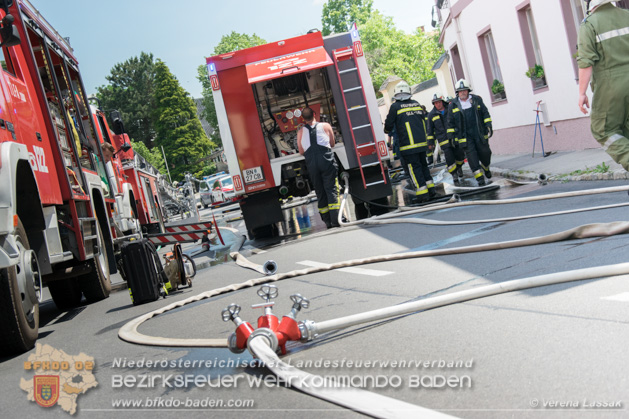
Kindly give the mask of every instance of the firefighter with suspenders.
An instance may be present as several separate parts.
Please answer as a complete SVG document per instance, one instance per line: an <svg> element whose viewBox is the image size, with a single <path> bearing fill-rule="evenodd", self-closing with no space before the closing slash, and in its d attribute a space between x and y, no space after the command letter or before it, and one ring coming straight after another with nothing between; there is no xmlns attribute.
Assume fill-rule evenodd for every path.
<svg viewBox="0 0 629 419"><path fill-rule="evenodd" d="M385 133L390 133L395 128L399 139L400 153L408 166L410 175L415 187L415 202L424 202L437 195L434 183L427 164L426 155L428 148L426 129L425 113L419 103L411 98L411 88L404 80L395 85L394 94L395 101L391 106L385 121Z"/></svg>
<svg viewBox="0 0 629 419"><path fill-rule="evenodd" d="M459 184L460 179L463 175L462 171L462 167L465 157L463 150L454 139L450 140L447 135L447 101L441 93L435 93L432 100L434 107L428 115L427 128L428 139L429 143L438 143L440 147L444 152L448 172L452 175L455 184Z"/></svg>
<svg viewBox="0 0 629 419"><path fill-rule="evenodd" d="M302 113L305 124L298 132L298 143L299 153L304 155L309 175L317 196L319 213L327 228L339 227L338 216L340 205L337 176L338 172L337 164L332 149L336 143L331 125L324 122L317 122L314 116L314 111L310 108L305 108Z"/></svg>
<svg viewBox="0 0 629 419"><path fill-rule="evenodd" d="M489 144L489 139L493 134L492 121L488 110L481 97L470 93L472 89L466 80L462 79L456 82L457 97L451 101L448 109L447 126L447 134L449 139L455 139L464 150L467 157L468 163L479 186L487 185L485 178L491 178L492 174L489 168L492 154Z"/></svg>

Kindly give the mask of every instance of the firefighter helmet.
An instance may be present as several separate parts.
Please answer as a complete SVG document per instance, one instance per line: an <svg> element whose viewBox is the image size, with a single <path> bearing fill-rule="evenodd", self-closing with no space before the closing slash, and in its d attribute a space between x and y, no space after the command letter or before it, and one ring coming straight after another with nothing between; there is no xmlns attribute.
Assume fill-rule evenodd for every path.
<svg viewBox="0 0 629 419"><path fill-rule="evenodd" d="M463 79L460 79L456 84L456 92L458 92L464 90L472 91L472 90L467 80Z"/></svg>
<svg viewBox="0 0 629 419"><path fill-rule="evenodd" d="M433 97L432 102L433 103L440 101L447 103L447 101L445 97L439 92L436 92Z"/></svg>
<svg viewBox="0 0 629 419"><path fill-rule="evenodd" d="M589 14L594 8L604 4L612 2L614 0L590 0L588 1L587 2L587 8Z"/></svg>
<svg viewBox="0 0 629 419"><path fill-rule="evenodd" d="M394 98L397 99L402 99L402 100L410 98L411 94L411 89L407 82L403 80L402 79L394 88Z"/></svg>

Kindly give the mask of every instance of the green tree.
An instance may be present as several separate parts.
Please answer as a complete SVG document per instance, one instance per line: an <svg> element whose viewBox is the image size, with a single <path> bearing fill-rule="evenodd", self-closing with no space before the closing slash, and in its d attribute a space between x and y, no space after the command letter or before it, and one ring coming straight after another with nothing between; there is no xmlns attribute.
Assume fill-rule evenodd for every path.
<svg viewBox="0 0 629 419"><path fill-rule="evenodd" d="M249 35L233 31L228 35L223 35L217 46L215 48L213 52L214 55L218 55L235 51L248 48L259 45L266 44L266 41L255 34Z"/></svg>
<svg viewBox="0 0 629 419"><path fill-rule="evenodd" d="M198 70L197 78L202 85L202 103L204 108L203 111L202 116L210 125L214 131L211 139L218 147L222 146L218 124L217 117L211 85L208 75L206 65L200 65L197 70Z"/></svg>
<svg viewBox="0 0 629 419"><path fill-rule="evenodd" d="M158 59L156 63L155 82L155 107L153 113L156 132L156 142L158 146L163 146L170 166L170 172L173 179L182 179L185 172L197 173L201 171L205 163L203 159L208 156L213 145L204 132L196 113L196 107L190 96L181 86L176 78L170 71L164 62Z"/></svg>
<svg viewBox="0 0 629 419"><path fill-rule="evenodd" d="M338 33L347 32L352 23L356 22L359 27L368 20L372 12L373 0L329 0L323 5L322 16L322 34L326 36L332 33Z"/></svg>
<svg viewBox="0 0 629 419"><path fill-rule="evenodd" d="M376 91L388 76L395 75L405 80L411 85L434 78L432 67L443 52L443 48L438 43L438 35L428 35L418 29L410 35L396 28L391 17L383 16L379 11L374 10L369 18L359 29L364 52L367 60L374 87Z"/></svg>
<svg viewBox="0 0 629 419"><path fill-rule="evenodd" d="M120 111L128 136L137 141L142 141L147 147L152 147L151 141L155 135L155 130L151 114L154 107L153 94L154 90L155 64L153 54L142 52L139 57L133 57L114 66L107 77L108 85L98 87L96 94L104 111L116 109Z"/></svg>
<svg viewBox="0 0 629 419"><path fill-rule="evenodd" d="M134 151L140 155L150 164L157 169L163 174L167 174L161 150L159 147L153 147L150 151L143 142L130 140Z"/></svg>
<svg viewBox="0 0 629 419"><path fill-rule="evenodd" d="M214 129L214 134L211 141L219 145L223 145L221 141L211 85L205 65L200 65L197 70L198 72L197 78L202 85L202 102L205 108L203 116ZM254 34L251 35L238 33L233 31L228 35L223 35L217 46L214 49L213 54L218 55L267 43L267 41Z"/></svg>

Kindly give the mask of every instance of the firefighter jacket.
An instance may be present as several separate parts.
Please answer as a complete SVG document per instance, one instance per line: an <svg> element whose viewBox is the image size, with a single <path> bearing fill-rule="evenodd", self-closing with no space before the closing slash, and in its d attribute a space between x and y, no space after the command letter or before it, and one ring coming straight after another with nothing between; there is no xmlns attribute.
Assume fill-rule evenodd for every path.
<svg viewBox="0 0 629 419"><path fill-rule="evenodd" d="M461 146L466 146L468 133L466 125L464 113L458 97L450 102L447 114L447 135L449 139L456 139ZM488 110L480 96L469 94L476 121L477 132L472 133L481 141L487 142L489 130L492 126L492 121Z"/></svg>
<svg viewBox="0 0 629 419"><path fill-rule="evenodd" d="M447 135L447 125L446 121L448 112L446 108L443 114L434 107L433 108L427 117L427 138L429 145L434 145L436 141L441 147L450 147L450 141Z"/></svg>
<svg viewBox="0 0 629 419"><path fill-rule="evenodd" d="M399 141L400 155L406 155L413 154L426 151L428 146L426 132L425 112L418 102L409 98L408 100L396 100L391 106L385 121L385 133L390 133L395 126Z"/></svg>

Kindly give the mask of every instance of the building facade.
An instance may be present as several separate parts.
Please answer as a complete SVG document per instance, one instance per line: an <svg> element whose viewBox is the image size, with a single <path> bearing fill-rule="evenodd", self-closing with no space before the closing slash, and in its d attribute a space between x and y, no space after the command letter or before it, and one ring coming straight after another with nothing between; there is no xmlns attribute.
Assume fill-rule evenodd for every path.
<svg viewBox="0 0 629 419"><path fill-rule="evenodd" d="M539 102L541 126L545 151L579 150L600 147L590 133L590 119L578 110L578 69L576 59L577 31L586 11L582 0L436 0L437 14L442 29L440 40L448 55L447 63L452 81L464 78L470 82L474 93L482 96L492 116L494 132L491 142L492 151L499 154L532 152L537 108ZM536 150L541 151L538 134Z"/></svg>

